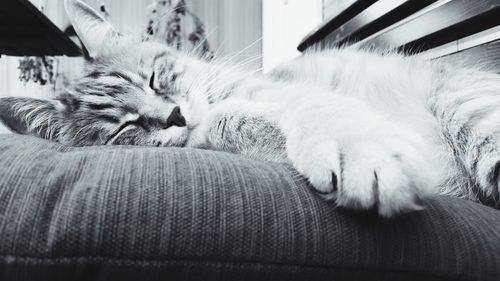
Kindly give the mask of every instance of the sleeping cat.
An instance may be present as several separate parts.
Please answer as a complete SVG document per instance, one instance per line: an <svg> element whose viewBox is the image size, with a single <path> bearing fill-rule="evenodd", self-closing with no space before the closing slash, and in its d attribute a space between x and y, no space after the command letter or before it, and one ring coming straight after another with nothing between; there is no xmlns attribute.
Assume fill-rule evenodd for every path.
<svg viewBox="0 0 500 281"><path fill-rule="evenodd" d="M91 59L84 76L54 100L43 100L9 97L0 100L0 118L13 132L35 135L73 146L104 145L134 145L191 147L228 151L270 161L288 162L311 183L316 190L342 207L354 209L374 209L382 216L389 217L401 212L421 209L417 200L436 192L473 199L497 200L499 191L500 131L500 78L495 74L469 68L459 68L395 54L345 48L309 52L265 75L240 72L225 64L205 61L162 44L138 42L119 34L114 28L87 5L77 0L65 0L66 9L79 36L89 51Z"/></svg>

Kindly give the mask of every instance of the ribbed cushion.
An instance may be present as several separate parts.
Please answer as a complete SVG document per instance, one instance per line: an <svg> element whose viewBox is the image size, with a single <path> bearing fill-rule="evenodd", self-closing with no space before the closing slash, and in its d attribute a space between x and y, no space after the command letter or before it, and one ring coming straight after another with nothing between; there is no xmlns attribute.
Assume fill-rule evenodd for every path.
<svg viewBox="0 0 500 281"><path fill-rule="evenodd" d="M256 161L228 153L178 148L104 147L70 148L48 141L26 136L0 135L0 280L269 280L500 280L500 211L460 199L437 197L425 203L427 209L392 220L382 220L371 214L346 212L338 209L315 194L291 168L283 165Z"/></svg>

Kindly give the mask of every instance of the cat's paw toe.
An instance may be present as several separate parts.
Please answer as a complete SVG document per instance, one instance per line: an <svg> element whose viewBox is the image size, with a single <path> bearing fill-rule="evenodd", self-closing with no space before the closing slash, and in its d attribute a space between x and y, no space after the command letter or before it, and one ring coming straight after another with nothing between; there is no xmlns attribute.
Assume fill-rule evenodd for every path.
<svg viewBox="0 0 500 281"><path fill-rule="evenodd" d="M381 148L373 148L365 147L365 149L360 149L356 152L352 152L345 157L345 163L343 169L343 183L337 194L336 201L338 205L346 208L355 209L375 210L380 215L386 217L391 217L399 213L416 210L420 210L421 206L417 203L419 198L426 194L421 185L422 185L421 175L416 171L408 168L401 155L396 156L389 154Z"/></svg>
<svg viewBox="0 0 500 281"><path fill-rule="evenodd" d="M500 204L500 161L497 161L492 172L491 177L494 183L494 186L491 190L490 198L498 204Z"/></svg>
<svg viewBox="0 0 500 281"><path fill-rule="evenodd" d="M380 216L391 217L403 212L418 210L422 208L418 201L430 193L431 182L425 159L412 147L394 145L388 147L384 145L369 143L365 143L339 148L334 142L315 144L314 149L305 149L298 159L296 167L309 181L314 188L328 199L334 199L337 206L349 209L360 210L375 210Z"/></svg>
<svg viewBox="0 0 500 281"><path fill-rule="evenodd" d="M296 155L295 167L301 174L305 176L313 187L321 194L328 198L332 198L333 194L337 191L340 180L341 173L340 164L340 155L338 145L333 141L325 141L323 142L313 143L309 144L309 148L315 148L313 149L304 149Z"/></svg>
<svg viewBox="0 0 500 281"><path fill-rule="evenodd" d="M475 163L471 171L473 177L481 192L475 194L479 200L488 204L492 203L496 205L500 205L500 161L497 160L500 158L500 154L495 150L491 149L491 152L483 155L479 158L470 162Z"/></svg>

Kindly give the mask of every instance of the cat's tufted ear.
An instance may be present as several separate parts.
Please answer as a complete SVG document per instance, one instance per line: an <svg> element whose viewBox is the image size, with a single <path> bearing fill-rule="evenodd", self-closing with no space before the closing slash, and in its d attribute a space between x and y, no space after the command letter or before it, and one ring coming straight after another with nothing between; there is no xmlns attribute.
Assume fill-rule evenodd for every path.
<svg viewBox="0 0 500 281"><path fill-rule="evenodd" d="M88 51L91 58L95 58L106 55L108 51L113 50L119 43L130 41L129 39L122 35L107 21L92 8L80 0L65 0L64 3L67 14L78 36Z"/></svg>
<svg viewBox="0 0 500 281"><path fill-rule="evenodd" d="M44 100L21 97L7 97L5 98L0 98L0 121L6 125L11 131L21 134L29 134L39 136L44 138L51 139L56 135L59 130L59 113L58 104L55 102Z"/></svg>

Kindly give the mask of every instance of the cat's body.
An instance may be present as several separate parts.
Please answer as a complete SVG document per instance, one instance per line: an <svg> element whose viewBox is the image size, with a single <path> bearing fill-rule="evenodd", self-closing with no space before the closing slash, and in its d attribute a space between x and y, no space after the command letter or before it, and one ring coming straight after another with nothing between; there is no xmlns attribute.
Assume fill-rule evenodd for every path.
<svg viewBox="0 0 500 281"><path fill-rule="evenodd" d="M219 120L225 115L228 119L233 118L233 124L239 124L241 119L262 112L267 119L273 120L277 131L291 121L290 127L298 126L293 116L303 114L308 110L307 121L312 128L310 133L319 137L321 129L317 128L323 124L330 126L334 139L348 134L350 144L360 140L374 143L382 142L384 146L391 146L394 133L413 134L411 144L420 146L411 159L420 158L421 167L415 167L416 172L424 173L424 182L437 193L448 194L476 200L485 195L479 185L479 175L471 176L474 172L467 162L474 162L466 152L471 152L476 148L471 144L452 144L458 138L450 135L454 133L466 135L467 131L457 132L461 127L479 125L484 133L495 135L496 119L496 98L500 103L500 80L498 75L475 69L455 67L449 65L396 54L381 54L377 52L346 48L311 52L279 67L261 79L254 78L238 87L233 87L233 95L217 106L225 107L220 115L212 120ZM282 161L289 160L277 149L274 154L265 149L257 150L270 144L250 146L254 149L239 149L229 147L249 138L227 135L222 137L213 130L208 136L212 139L212 148L248 154L254 157ZM463 115L453 120L446 119L445 113L453 114L456 110L464 110ZM370 158L370 153L379 153L382 148L374 147L372 151L366 151L363 157ZM261 122L253 122L251 131L260 132ZM375 131L362 136L363 126ZM265 108L274 106L275 116ZM458 146L463 146L462 156L456 151ZM475 91L481 88L489 89L480 94ZM484 118L481 124L475 124L478 118ZM331 107L319 111L330 102ZM345 112L338 112L343 106L347 107ZM271 136L267 141L280 140ZM239 98L246 101L234 104ZM467 104L461 104L468 101L471 107Z"/></svg>
<svg viewBox="0 0 500 281"><path fill-rule="evenodd" d="M312 52L278 68L268 75L250 75L218 63L209 63L175 51L161 44L129 42L123 38L106 22L87 6L78 1L66 0L66 6L78 33L94 58L85 76L55 101L8 98L0 101L0 119L16 132L34 134L71 145L123 144L196 147L221 150L271 161L289 162L321 192L341 206L359 209L376 209L382 216L391 216L402 211L419 209L416 199L435 193L446 193L477 200L479 195L489 199L498 198L498 164L500 160L500 78L494 74L474 69L458 68L405 56L350 49L340 49Z"/></svg>

